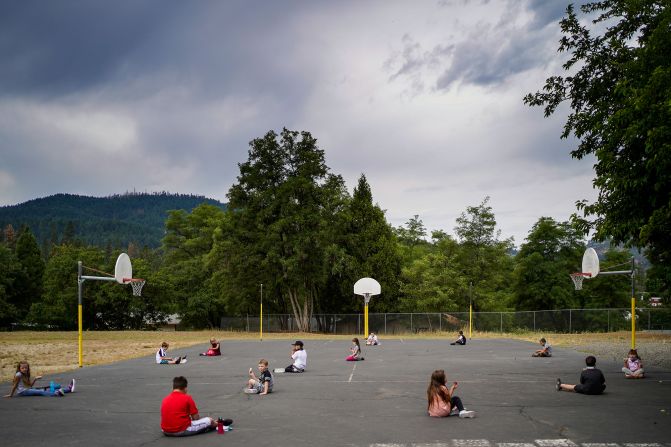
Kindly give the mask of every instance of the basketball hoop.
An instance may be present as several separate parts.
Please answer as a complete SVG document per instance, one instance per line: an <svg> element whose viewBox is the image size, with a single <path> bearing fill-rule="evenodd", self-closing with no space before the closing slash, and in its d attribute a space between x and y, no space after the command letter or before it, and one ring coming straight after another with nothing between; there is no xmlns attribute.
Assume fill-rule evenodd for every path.
<svg viewBox="0 0 671 447"><path fill-rule="evenodd" d="M128 282L131 284L134 297L135 296L141 296L141 293L142 289L146 282L146 280L138 278L132 278L130 279L124 279L124 282Z"/></svg>
<svg viewBox="0 0 671 447"><path fill-rule="evenodd" d="M590 273L576 272L578 273L574 273L570 274L570 276L574 284L575 288L575 290L582 290L582 286L584 278L591 278L592 274Z"/></svg>

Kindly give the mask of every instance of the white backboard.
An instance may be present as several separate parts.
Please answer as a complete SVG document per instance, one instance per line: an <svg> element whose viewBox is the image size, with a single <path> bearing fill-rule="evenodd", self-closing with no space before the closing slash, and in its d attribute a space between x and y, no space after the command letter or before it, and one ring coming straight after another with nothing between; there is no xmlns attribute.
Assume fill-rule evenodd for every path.
<svg viewBox="0 0 671 447"><path fill-rule="evenodd" d="M589 273L592 275L587 278L595 278L599 273L599 260L598 256L596 252L593 248L587 248L583 256L582 265L582 273Z"/></svg>
<svg viewBox="0 0 671 447"><path fill-rule="evenodd" d="M379 283L375 279L366 277L358 280L354 285L354 294L361 295L368 295L370 296L375 295L379 295L381 292L381 287Z"/></svg>
<svg viewBox="0 0 671 447"><path fill-rule="evenodd" d="M125 253L121 253L118 257L116 262L115 269L115 278L117 282L121 284L125 284L124 279L127 280L132 278L132 267L131 262L129 256Z"/></svg>

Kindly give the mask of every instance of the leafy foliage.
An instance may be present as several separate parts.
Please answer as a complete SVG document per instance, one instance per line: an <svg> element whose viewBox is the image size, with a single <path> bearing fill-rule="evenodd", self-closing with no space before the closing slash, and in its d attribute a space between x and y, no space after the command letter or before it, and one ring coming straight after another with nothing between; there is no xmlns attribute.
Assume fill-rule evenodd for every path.
<svg viewBox="0 0 671 447"><path fill-rule="evenodd" d="M567 76L549 76L542 91L527 95L524 100L528 105L545 106L545 116L555 113L562 103L569 102L572 110L564 126L563 139L572 134L579 139L578 147L570 153L579 160L592 154L596 157L594 186L600 191L596 202L579 201L578 206L585 218L576 218L584 231L594 227L598 239L612 238L615 243L623 242L648 249L648 256L656 268L654 273L666 291L670 289L671 240L671 92L671 9L667 1L604 0L585 4L580 9L583 14L593 17L592 22L585 22L571 5L560 23L563 34L558 51L568 53L569 57L563 67Z"/></svg>

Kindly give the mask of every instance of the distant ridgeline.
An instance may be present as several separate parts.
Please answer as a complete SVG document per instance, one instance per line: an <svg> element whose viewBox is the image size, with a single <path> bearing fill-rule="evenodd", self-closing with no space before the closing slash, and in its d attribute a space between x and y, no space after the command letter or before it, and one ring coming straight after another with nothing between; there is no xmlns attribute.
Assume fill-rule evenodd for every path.
<svg viewBox="0 0 671 447"><path fill-rule="evenodd" d="M227 204L201 196L162 193L128 193L106 197L92 197L68 194L60 194L28 201L17 205L0 207L0 230L5 229L10 223L16 233L24 225L28 225L41 246L51 243L57 244L69 239L75 239L89 245L119 247L125 247L132 242L140 247L147 246L154 248L160 246L164 233L165 222L170 210L184 210L189 212L198 205L205 203L225 209Z"/></svg>

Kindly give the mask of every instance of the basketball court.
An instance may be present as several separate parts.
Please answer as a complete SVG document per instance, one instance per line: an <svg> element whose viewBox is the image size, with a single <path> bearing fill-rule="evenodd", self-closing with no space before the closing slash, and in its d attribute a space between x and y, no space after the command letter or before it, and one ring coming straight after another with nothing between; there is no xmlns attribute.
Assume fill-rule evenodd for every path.
<svg viewBox="0 0 671 447"><path fill-rule="evenodd" d="M304 374L274 374L274 392L266 397L242 393L250 366L255 369L259 358L270 360L270 370L290 364L291 339L283 341L223 341L221 357L198 357L207 345L169 352L173 355L189 354L186 365L156 365L154 355L104 366L88 367L44 379L67 383L73 375L77 380L76 392L61 398L29 397L0 400L0 437L5 445L101 445L105 446L178 445L332 446L417 445L464 447L600 447L671 446L671 371L645 366L649 376L643 380L625 380L617 362L598 362L606 377L607 389L603 396L587 396L554 390L556 377L569 384L577 381L587 353L555 348L552 358L530 358L530 354L538 345L505 339L475 340L464 346L449 346L449 340L383 339L379 347L363 347L364 362L345 362L351 344L347 341L304 340L309 364ZM233 431L221 435L214 432L185 439L168 438L161 435L159 410L162 398L171 391L172 377L183 374L202 415L234 418ZM445 369L449 382L459 381L457 392L467 408L478 412L475 419L427 417L426 387L432 370Z"/></svg>

